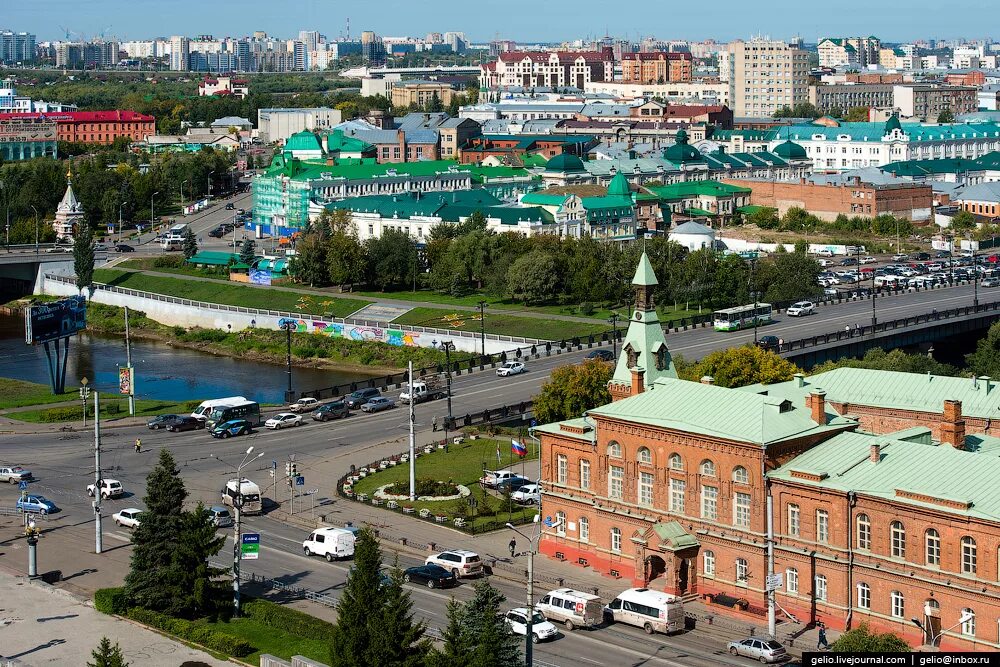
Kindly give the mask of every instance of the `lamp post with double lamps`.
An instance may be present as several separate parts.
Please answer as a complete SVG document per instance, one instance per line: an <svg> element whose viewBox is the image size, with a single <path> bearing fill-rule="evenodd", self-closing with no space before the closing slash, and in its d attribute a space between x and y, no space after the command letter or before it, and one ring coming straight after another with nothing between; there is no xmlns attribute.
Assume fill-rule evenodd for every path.
<svg viewBox="0 0 1000 667"><path fill-rule="evenodd" d="M932 635L933 630L929 623L923 623L916 618L910 618L911 622L922 630L926 638L929 638L929 645L935 647L942 636L957 627L975 619L975 614L963 609L959 621L952 626L936 633ZM924 608L925 614L925 619L929 619L934 609L927 603Z"/></svg>
<svg viewBox="0 0 1000 667"><path fill-rule="evenodd" d="M453 417L452 412L451 364L450 361L450 351L456 348L453 341L443 341L439 342L434 340L431 345L439 349L444 349L446 356L446 380L447 402L447 416L445 422L445 439L447 443L447 432Z"/></svg>
<svg viewBox="0 0 1000 667"><path fill-rule="evenodd" d="M246 451L241 463L235 467L237 488L233 504L234 509L233 558L232 574L233 580L233 617L240 617L240 577L241 543L241 512L243 504L242 485L242 470L250 463L257 460L263 456L262 452L251 458L254 449L251 445ZM221 462L226 463L214 454L210 455Z"/></svg>
<svg viewBox="0 0 1000 667"><path fill-rule="evenodd" d="M523 555L527 557L527 608L526 615L527 619L525 649L525 667L533 667L533 617L535 609L533 598L533 558L538 546L538 542L542 534L541 524L539 522L540 514L535 514L535 522L538 526L537 533L533 539L519 530L511 523L505 523L506 527L522 537L528 544L527 551L515 555ZM558 529L562 523L562 518L552 523L551 528Z"/></svg>

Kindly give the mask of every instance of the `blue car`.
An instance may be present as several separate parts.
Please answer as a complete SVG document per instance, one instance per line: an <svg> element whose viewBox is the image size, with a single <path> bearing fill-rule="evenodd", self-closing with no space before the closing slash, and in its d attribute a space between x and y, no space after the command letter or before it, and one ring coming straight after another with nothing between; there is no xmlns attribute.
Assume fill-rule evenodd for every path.
<svg viewBox="0 0 1000 667"><path fill-rule="evenodd" d="M58 507L51 501L40 495L28 495L25 497L17 499L16 508L22 512L44 514L54 513L58 511Z"/></svg>
<svg viewBox="0 0 1000 667"><path fill-rule="evenodd" d="M217 438L228 438L232 436L236 436L249 434L252 429L250 424L247 420L241 419L235 419L216 425L210 432L211 436Z"/></svg>

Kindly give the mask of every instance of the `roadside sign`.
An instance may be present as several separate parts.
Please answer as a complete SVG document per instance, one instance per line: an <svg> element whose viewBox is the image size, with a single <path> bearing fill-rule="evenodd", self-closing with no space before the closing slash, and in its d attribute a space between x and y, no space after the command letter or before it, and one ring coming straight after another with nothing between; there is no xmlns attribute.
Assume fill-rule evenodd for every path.
<svg viewBox="0 0 1000 667"><path fill-rule="evenodd" d="M783 589L783 573L777 573L766 576L766 589L769 591Z"/></svg>
<svg viewBox="0 0 1000 667"><path fill-rule="evenodd" d="M272 460L272 469L276 469L277 467L277 462L276 460Z"/></svg>
<svg viewBox="0 0 1000 667"><path fill-rule="evenodd" d="M260 543L260 534L254 533L245 533L241 535L242 540L241 549L241 560L254 560L258 559Z"/></svg>
<svg viewBox="0 0 1000 667"><path fill-rule="evenodd" d="M24 490L28 489L28 482L23 480L19 482L19 487L18 485L19 490Z"/></svg>
<svg viewBox="0 0 1000 667"><path fill-rule="evenodd" d="M296 486L304 486L304 476L297 476L296 479Z"/></svg>

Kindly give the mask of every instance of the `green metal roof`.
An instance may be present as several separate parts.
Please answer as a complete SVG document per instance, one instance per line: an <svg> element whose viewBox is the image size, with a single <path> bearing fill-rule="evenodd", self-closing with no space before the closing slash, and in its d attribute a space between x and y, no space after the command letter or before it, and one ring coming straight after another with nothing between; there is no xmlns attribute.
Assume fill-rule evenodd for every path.
<svg viewBox="0 0 1000 667"><path fill-rule="evenodd" d="M383 218L397 217L401 219L407 219L414 216L437 216L448 206L461 206L470 207L474 210L497 206L501 201L487 190L482 189L422 194L414 193L391 195L376 195L350 198L328 204L327 208L331 210L343 209L358 212L378 213Z"/></svg>
<svg viewBox="0 0 1000 667"><path fill-rule="evenodd" d="M707 217L715 217L719 214L700 208L696 207L687 208L685 212L689 215Z"/></svg>
<svg viewBox="0 0 1000 667"><path fill-rule="evenodd" d="M653 268L644 250L641 256L634 276L632 282L633 285L642 286L655 286L659 284Z"/></svg>
<svg viewBox="0 0 1000 667"><path fill-rule="evenodd" d="M577 418L559 422L555 422L535 427L533 431L555 434L561 436L590 443L594 443L596 434L593 423L588 422L583 418ZM563 425L575 427L584 431L581 433L560 428Z"/></svg>
<svg viewBox="0 0 1000 667"><path fill-rule="evenodd" d="M820 135L826 140L835 140L842 135L849 136L851 141L864 141L879 142L898 121L894 115L888 122L842 122L837 126L830 127L822 125L811 124L782 127L769 132L769 141L784 139L795 141L812 140L814 135ZM970 138L1000 138L1000 123L977 123L944 125L913 123L902 123L900 128L910 142L932 142Z"/></svg>
<svg viewBox="0 0 1000 667"><path fill-rule="evenodd" d="M1000 476L1000 458L993 453L961 450L948 445L928 444L922 441L896 439L895 434L883 435L852 432L839 434L801 454L776 470L769 473L769 477L809 486L879 498L908 505L993 521L1000 519L1000 486L996 481ZM962 504L964 508L916 499L908 493ZM875 443L881 447L880 459L877 463L870 460L871 448ZM823 478L818 480L794 476L793 471L810 473Z"/></svg>
<svg viewBox="0 0 1000 667"><path fill-rule="evenodd" d="M451 171L469 172L474 182L483 182L493 179L519 177L534 178L527 170L510 167L476 167L445 160L379 164L371 160L344 159L336 161L335 165L327 165L325 161L292 159L287 161L283 156L276 156L272 162L272 166L265 172L265 177L285 176L297 181L342 178L352 180L366 180L378 177L385 177L391 171L400 176L430 176L447 173Z"/></svg>
<svg viewBox="0 0 1000 667"><path fill-rule="evenodd" d="M751 188L731 185L710 180L702 181L687 181L667 185L647 187L646 189L663 200L674 201L696 196L721 197L727 197L737 194L748 194L752 192Z"/></svg>
<svg viewBox="0 0 1000 667"><path fill-rule="evenodd" d="M879 167L883 171L890 173L898 177L921 177L933 174L950 173L955 173L967 171L974 171L979 168L977 160L961 159L929 159L925 160L912 160L895 162Z"/></svg>
<svg viewBox="0 0 1000 667"><path fill-rule="evenodd" d="M325 135L327 140L327 150L330 152L348 152L352 153L357 152L364 153L374 148L373 145L355 137L346 136L342 130L333 130Z"/></svg>
<svg viewBox="0 0 1000 667"><path fill-rule="evenodd" d="M543 206L561 206L573 195L565 194L546 194L539 192L532 192L525 195L521 198L522 203Z"/></svg>
<svg viewBox="0 0 1000 667"><path fill-rule="evenodd" d="M667 545L669 549L675 551L698 546L699 542L693 535L689 534L683 526L675 520L667 522L658 522L653 525L654 532L659 540Z"/></svg>
<svg viewBox="0 0 1000 667"><path fill-rule="evenodd" d="M306 130L294 134L289 137L282 150L287 152L304 151L322 151L322 147L319 140L315 134Z"/></svg>
<svg viewBox="0 0 1000 667"><path fill-rule="evenodd" d="M188 263L198 265L223 266L228 266L229 264L238 260L239 255L234 253L211 251L200 251L185 261Z"/></svg>
<svg viewBox="0 0 1000 667"><path fill-rule="evenodd" d="M786 440L854 427L854 422L837 418L832 419L828 425L822 426L813 421L808 409L796 406L789 400L705 384L661 376L642 393L589 411L589 414L644 424L655 427L764 446Z"/></svg>

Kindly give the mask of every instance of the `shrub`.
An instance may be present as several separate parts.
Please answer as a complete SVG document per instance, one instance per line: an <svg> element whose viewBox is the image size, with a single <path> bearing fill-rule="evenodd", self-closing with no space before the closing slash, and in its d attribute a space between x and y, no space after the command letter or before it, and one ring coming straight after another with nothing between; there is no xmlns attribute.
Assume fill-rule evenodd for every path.
<svg viewBox="0 0 1000 667"><path fill-rule="evenodd" d="M178 268L184 266L184 258L179 255L174 256L162 256L154 258L152 264L153 268Z"/></svg>
<svg viewBox="0 0 1000 667"><path fill-rule="evenodd" d="M268 626L276 628L304 638L327 641L332 633L335 625L297 610L286 607L267 600L253 599L244 603L241 608L245 616Z"/></svg>
<svg viewBox="0 0 1000 667"><path fill-rule="evenodd" d="M109 615L114 614L120 615L127 613L127 598L123 588L106 588L95 591L94 598L94 606L96 610Z"/></svg>
<svg viewBox="0 0 1000 667"><path fill-rule="evenodd" d="M133 608L128 610L127 616L136 621L158 629L186 640L200 644L210 649L235 657L244 657L254 652L254 647L248 642L235 636L201 625L182 619L174 618L162 613L140 608Z"/></svg>
<svg viewBox="0 0 1000 667"><path fill-rule="evenodd" d="M454 483L438 481L425 478L415 480L415 492L417 496L449 496L458 494L458 489ZM408 481L395 482L387 491L390 495L403 495L409 493L409 485Z"/></svg>
<svg viewBox="0 0 1000 667"><path fill-rule="evenodd" d="M76 407L68 407L51 408L47 409L42 412L40 421L45 422L55 422L80 420L82 417L82 408Z"/></svg>
<svg viewBox="0 0 1000 667"><path fill-rule="evenodd" d="M579 311L582 316L586 316L588 317L594 314L595 308L593 304L589 302L582 302L579 307Z"/></svg>

